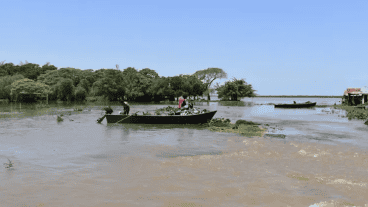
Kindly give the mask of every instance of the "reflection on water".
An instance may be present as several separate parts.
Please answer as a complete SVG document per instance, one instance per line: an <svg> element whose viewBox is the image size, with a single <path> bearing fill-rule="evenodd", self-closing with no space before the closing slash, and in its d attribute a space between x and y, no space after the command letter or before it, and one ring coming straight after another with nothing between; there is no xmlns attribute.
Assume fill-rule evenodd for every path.
<svg viewBox="0 0 368 207"><path fill-rule="evenodd" d="M73 106L54 106L48 109L20 108L0 106L2 112L22 112L24 116L14 117L8 115L0 120L0 162L5 163L8 158L14 162L14 167L10 169L0 168L0 206L168 206L189 204L195 206L306 206L316 203L327 202L348 205L364 206L368 193L366 173L368 169L367 154L368 145L366 137L367 129L361 121L338 117L343 113L324 109L276 109L271 105L240 106L223 106L213 102L208 105L196 106L205 109L218 111L214 118L223 117L229 118L232 122L241 119L267 124L269 135L265 138L246 138L236 134L228 134L208 131L204 126L188 125L107 124L104 120L101 125L96 123L96 119L101 117L101 106L95 106L88 110L76 113L72 110ZM165 105L131 105L131 113L138 111L152 111ZM68 111L63 122L56 122L55 112ZM121 110L122 106L114 105L114 112Z"/></svg>

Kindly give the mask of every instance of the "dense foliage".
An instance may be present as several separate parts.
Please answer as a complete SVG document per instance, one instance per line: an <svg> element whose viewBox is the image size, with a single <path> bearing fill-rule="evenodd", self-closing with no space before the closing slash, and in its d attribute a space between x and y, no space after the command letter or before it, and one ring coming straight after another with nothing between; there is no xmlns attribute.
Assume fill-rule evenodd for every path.
<svg viewBox="0 0 368 207"><path fill-rule="evenodd" d="M20 79L15 81L12 83L10 88L12 96L12 99L17 99L18 96L22 94L42 94L40 95L48 94L49 92L49 86L45 84L31 80L32 79L23 78L25 79Z"/></svg>
<svg viewBox="0 0 368 207"><path fill-rule="evenodd" d="M120 70L117 64L116 69L83 70L72 68L58 68L47 63L41 67L37 64L25 62L18 65L11 63L4 63L0 61L0 99L7 99L13 101L10 95L12 84L16 81L22 79L27 78L26 84L33 84L47 86L48 100L75 101L93 100L97 97L102 97L106 100L113 101L123 100L143 102L159 101L168 100L173 101L181 96L186 96L195 98L204 94L209 94L209 87L215 79L226 77L226 73L221 69L217 68L210 68L198 71L192 75L179 75L172 77L160 77L157 72L151 69L147 68L140 70L130 67Z"/></svg>
<svg viewBox="0 0 368 207"><path fill-rule="evenodd" d="M218 97L223 100L229 100L236 101L240 98L247 97L252 97L256 96L254 92L256 91L253 89L251 84L247 84L244 79L237 79L235 78L231 81L227 81L224 85L219 87L216 89L218 93Z"/></svg>

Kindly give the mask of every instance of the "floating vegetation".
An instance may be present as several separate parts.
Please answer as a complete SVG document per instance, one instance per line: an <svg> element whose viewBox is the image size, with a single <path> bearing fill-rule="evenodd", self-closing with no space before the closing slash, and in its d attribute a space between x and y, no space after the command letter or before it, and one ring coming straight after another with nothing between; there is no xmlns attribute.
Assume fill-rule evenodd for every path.
<svg viewBox="0 0 368 207"><path fill-rule="evenodd" d="M75 107L74 106L73 111L83 111L83 108L79 107Z"/></svg>
<svg viewBox="0 0 368 207"><path fill-rule="evenodd" d="M113 108L112 110L111 106L107 106L109 107L104 107L103 110L105 110L105 114L112 114L113 112Z"/></svg>
<svg viewBox="0 0 368 207"><path fill-rule="evenodd" d="M10 163L5 163L3 164L7 167L4 168L9 168L13 167L14 162L13 164L12 161L8 158L7 158L9 162Z"/></svg>
<svg viewBox="0 0 368 207"><path fill-rule="evenodd" d="M211 120L208 124L208 129L212 131L222 132L235 133L240 134L247 137L260 136L262 136L266 129L262 128L259 127L260 124L249 121L243 120L238 120L235 124L231 123L229 119L221 118L216 118Z"/></svg>
<svg viewBox="0 0 368 207"><path fill-rule="evenodd" d="M64 120L63 117L62 119L63 114L59 115L57 115L57 122L60 122Z"/></svg>
<svg viewBox="0 0 368 207"><path fill-rule="evenodd" d="M231 133L235 133L248 137L258 136L262 136L266 129L258 127L259 124L253 122L242 120L238 120L237 123L239 124L235 124L231 123L229 119L219 118L215 118L217 119L212 119L209 123L208 129L212 131L223 132Z"/></svg>
<svg viewBox="0 0 368 207"><path fill-rule="evenodd" d="M147 112L143 112L143 115L147 116L148 114L148 116L153 115L151 113Z"/></svg>
<svg viewBox="0 0 368 207"><path fill-rule="evenodd" d="M209 126L212 127L230 127L231 122L230 121L229 119L221 118L214 118L216 119L211 119L210 123L209 121Z"/></svg>

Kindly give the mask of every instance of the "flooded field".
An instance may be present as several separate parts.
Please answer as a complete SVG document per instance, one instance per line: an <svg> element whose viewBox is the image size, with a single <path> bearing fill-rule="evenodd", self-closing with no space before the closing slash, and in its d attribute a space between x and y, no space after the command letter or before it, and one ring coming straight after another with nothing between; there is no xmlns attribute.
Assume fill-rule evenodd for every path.
<svg viewBox="0 0 368 207"><path fill-rule="evenodd" d="M328 107L309 109L276 109L267 105L246 107L226 106L210 103L199 108L218 111L215 117L229 118L232 122L241 119L262 123L269 133L263 137L249 138L234 134L214 132L198 126L179 126L108 124L104 120L101 125L96 123L96 119L101 117L101 107L94 106L77 113L73 113L73 107L55 106L45 110L5 105L0 106L1 112L5 113L0 120L0 163L6 163L8 158L15 164L12 168L0 167L0 206L328 206L368 206L368 177L368 144L366 137L368 127L358 120L347 121L343 111L334 110ZM131 105L131 113L138 111L152 111L165 105ZM56 111L71 111L70 115L66 115L63 122L56 122L56 116L52 114ZM121 110L121 106L113 106L115 112Z"/></svg>

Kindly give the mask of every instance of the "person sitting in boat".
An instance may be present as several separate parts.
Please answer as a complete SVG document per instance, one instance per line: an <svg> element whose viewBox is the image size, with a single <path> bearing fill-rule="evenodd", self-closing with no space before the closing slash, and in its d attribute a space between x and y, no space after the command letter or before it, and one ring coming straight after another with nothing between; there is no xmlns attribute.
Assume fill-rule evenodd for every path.
<svg viewBox="0 0 368 207"><path fill-rule="evenodd" d="M193 109L194 103L193 105L193 100L190 100L189 103L189 109Z"/></svg>
<svg viewBox="0 0 368 207"><path fill-rule="evenodd" d="M128 115L130 110L130 106L129 106L128 102L122 102L122 104L124 108L124 114L127 115Z"/></svg>

